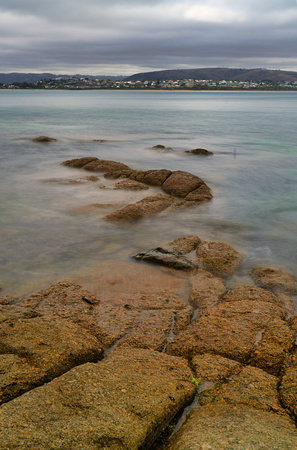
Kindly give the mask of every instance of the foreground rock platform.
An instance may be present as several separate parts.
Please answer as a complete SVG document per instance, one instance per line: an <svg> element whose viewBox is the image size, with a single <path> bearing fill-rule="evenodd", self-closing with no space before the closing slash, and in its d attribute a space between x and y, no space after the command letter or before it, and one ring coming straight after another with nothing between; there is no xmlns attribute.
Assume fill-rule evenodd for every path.
<svg viewBox="0 0 297 450"><path fill-rule="evenodd" d="M0 310L0 352L1 356L0 363L0 403L6 402L29 390L45 383L62 374L76 365L89 361L97 361L103 353L103 349L95 337L80 327L66 320L53 320L43 317L32 317L25 311L16 311L3 305Z"/></svg>
<svg viewBox="0 0 297 450"><path fill-rule="evenodd" d="M63 449L67 448L88 449L101 448L122 449L131 449L148 448L175 414L189 402L194 394L195 388L190 382L192 374L185 360L147 350L139 350L121 349L111 353L102 361L96 364L88 363L75 368L51 382L24 395L0 408L0 448L45 449Z"/></svg>
<svg viewBox="0 0 297 450"><path fill-rule="evenodd" d="M243 256L227 243L202 241L199 236L188 235L163 244L157 256L161 259L161 267L140 262L107 262L95 268L93 273L86 267L87 285L64 281L18 300L7 296L0 298L1 405L0 410L0 447L6 449L89 449L100 448L123 449L215 449L256 450L261 449L297 449L297 432L295 424L297 416L297 353L296 348L297 318L294 314L294 303L288 292L292 292L292 277L283 271L265 288L245 283L230 288L230 279L240 267ZM190 263L190 269L177 267L180 261Z"/></svg>
<svg viewBox="0 0 297 450"><path fill-rule="evenodd" d="M129 204L122 208L113 212L105 217L107 221L115 223L127 223L135 221L152 214L163 213L169 212L193 206L211 200L212 196L211 190L202 179L195 175L184 171L172 171L165 169L141 171L132 169L123 163L112 161L99 159L95 157L84 157L86 158L75 159L64 161L62 164L68 167L77 168L95 172L102 172L106 178L112 179L127 178L130 182L120 183L120 188L129 190L141 188L139 184L131 183L135 181L143 184L142 190L146 185L159 187L166 194L159 194L147 197L135 203Z"/></svg>

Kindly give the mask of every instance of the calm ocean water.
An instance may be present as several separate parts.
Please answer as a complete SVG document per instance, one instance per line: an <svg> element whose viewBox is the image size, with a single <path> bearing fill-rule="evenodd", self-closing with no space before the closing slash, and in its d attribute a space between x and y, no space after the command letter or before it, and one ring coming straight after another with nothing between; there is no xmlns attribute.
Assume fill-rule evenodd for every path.
<svg viewBox="0 0 297 450"><path fill-rule="evenodd" d="M21 294L42 287L104 261L116 259L125 261L138 251L155 246L185 234L196 234L203 238L229 242L245 254L242 277L251 267L262 264L282 266L297 275L297 130L297 92L202 92L56 91L0 91L1 251L1 284L4 293ZM59 165L63 160L85 156L90 156L124 162L135 169L166 168L174 170L185 170L200 176L212 189L215 198L206 205L158 218L150 218L131 225L119 226L106 223L102 217L110 211L102 210L82 213L78 208L94 203L121 204L124 193L99 189L96 185L62 184L61 180L83 176L82 172ZM184 151L202 146L214 152L214 156L205 158L185 155ZM31 139L42 134L56 138L57 142L47 144L33 143ZM162 152L151 149L156 143L171 147L172 151ZM131 201L136 201L143 194L131 193Z"/></svg>

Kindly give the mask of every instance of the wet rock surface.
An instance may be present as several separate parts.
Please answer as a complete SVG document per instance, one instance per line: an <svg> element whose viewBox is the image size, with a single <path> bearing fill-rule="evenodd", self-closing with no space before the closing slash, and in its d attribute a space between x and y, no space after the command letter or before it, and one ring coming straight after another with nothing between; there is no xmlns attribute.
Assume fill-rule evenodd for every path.
<svg viewBox="0 0 297 450"><path fill-rule="evenodd" d="M0 403L6 402L33 388L47 382L63 373L76 365L89 361L96 361L104 353L99 343L94 336L75 324L61 319L55 320L43 317L34 317L31 311L26 312L21 310L13 311L13 309L6 310L2 307L0 315L0 351L1 355L0 370L1 375L0 382Z"/></svg>
<svg viewBox="0 0 297 450"><path fill-rule="evenodd" d="M135 255L133 259L140 260L146 262L150 262L150 263L163 265L177 270L194 270L197 266L193 262L183 256L173 252L171 252L161 247L157 247L157 248L150 250L147 252L142 252Z"/></svg>
<svg viewBox="0 0 297 450"><path fill-rule="evenodd" d="M102 361L96 364L88 363L75 368L47 384L24 395L0 408L0 445L4 448L40 449L75 448L93 449L98 448L131 449L148 448L171 418L190 401L195 389L185 378L185 373L189 380L192 374L185 360L146 350L120 349L111 353Z"/></svg>
<svg viewBox="0 0 297 450"><path fill-rule="evenodd" d="M277 292L295 295L297 294L297 277L294 276L280 269L276 268L264 268L256 268L251 271L251 276L255 283L261 287L272 290Z"/></svg>
<svg viewBox="0 0 297 450"><path fill-rule="evenodd" d="M132 190L130 191L139 190L147 190L150 188L149 187L142 183L136 181L130 180L124 180L117 182L112 188L112 189L119 190Z"/></svg>
<svg viewBox="0 0 297 450"><path fill-rule="evenodd" d="M222 242L211 242L207 241L198 246L196 251L196 255L197 261L200 266L201 267L217 276L223 277L232 275L238 268L242 260L242 255L230 245Z"/></svg>
<svg viewBox="0 0 297 450"><path fill-rule="evenodd" d="M189 299L191 304L198 309L199 314L206 314L216 310L222 296L226 291L226 287L224 281L220 278L215 277L210 273L202 269L198 269L193 275L190 280L191 286L190 296Z"/></svg>
<svg viewBox="0 0 297 450"><path fill-rule="evenodd" d="M263 291L254 293L254 298L251 294L251 290L248 286L245 299L232 301L238 292L239 288L231 289L229 293L224 296L221 303L217 306L215 311L198 317L186 330L177 335L167 348L167 353L188 357L209 352L223 356L247 364L251 364L263 369L269 373L277 375L288 364L290 352L294 345L295 334L284 319L284 313L280 307L269 302L259 298ZM245 287L241 287L241 295L244 295Z"/></svg>
<svg viewBox="0 0 297 450"><path fill-rule="evenodd" d="M172 450L203 450L207 449L224 450L246 450L255 449L291 450L297 447L297 435L294 422L288 417L279 415L272 413L253 409L246 406L237 406L225 404L211 404L200 408L195 408L189 416L185 424L176 434L171 445L165 448Z"/></svg>

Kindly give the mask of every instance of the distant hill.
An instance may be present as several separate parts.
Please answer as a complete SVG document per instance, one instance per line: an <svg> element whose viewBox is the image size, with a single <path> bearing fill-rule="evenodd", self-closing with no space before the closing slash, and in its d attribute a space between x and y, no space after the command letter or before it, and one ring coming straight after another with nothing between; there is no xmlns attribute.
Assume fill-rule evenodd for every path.
<svg viewBox="0 0 297 450"><path fill-rule="evenodd" d="M24 83L24 82L28 83L32 83L43 80L47 79L66 78L79 77L77 78L102 79L108 79L118 81L122 80L125 77L121 76L113 76L95 75L97 76L89 75L82 75L78 74L74 75L60 75L49 73L19 73L15 72L13 73L0 73L0 83L3 84Z"/></svg>
<svg viewBox="0 0 297 450"><path fill-rule="evenodd" d="M138 73L124 79L130 81L156 81L188 79L200 79L221 81L223 80L230 81L228 80L241 81L253 81L258 82L262 81L283 82L288 82L297 81L297 72L277 70L259 69L246 69L224 68L199 68L195 69L188 69L166 70L142 73Z"/></svg>

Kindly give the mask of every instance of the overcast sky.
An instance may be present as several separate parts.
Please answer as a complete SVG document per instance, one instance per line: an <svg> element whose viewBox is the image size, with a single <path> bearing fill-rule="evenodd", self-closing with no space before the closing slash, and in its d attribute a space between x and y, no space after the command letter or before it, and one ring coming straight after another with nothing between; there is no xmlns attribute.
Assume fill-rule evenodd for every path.
<svg viewBox="0 0 297 450"><path fill-rule="evenodd" d="M246 68L261 67L276 69L297 70L297 4L296 0L147 0L0 0L0 72L38 72L98 74L107 75L126 75L153 70L183 68L214 67L239 67Z"/></svg>

